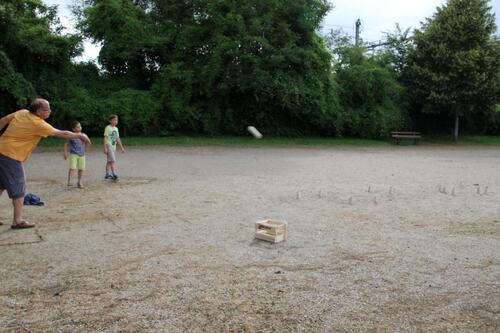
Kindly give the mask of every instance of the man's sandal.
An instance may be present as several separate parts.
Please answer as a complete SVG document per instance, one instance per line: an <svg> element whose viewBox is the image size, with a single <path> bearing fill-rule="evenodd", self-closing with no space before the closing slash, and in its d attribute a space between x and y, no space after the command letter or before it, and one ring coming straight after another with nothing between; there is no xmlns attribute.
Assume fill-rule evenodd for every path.
<svg viewBox="0 0 500 333"><path fill-rule="evenodd" d="M23 229L35 227L35 224L30 223L26 221L21 221L21 222L14 224L11 225L11 229Z"/></svg>

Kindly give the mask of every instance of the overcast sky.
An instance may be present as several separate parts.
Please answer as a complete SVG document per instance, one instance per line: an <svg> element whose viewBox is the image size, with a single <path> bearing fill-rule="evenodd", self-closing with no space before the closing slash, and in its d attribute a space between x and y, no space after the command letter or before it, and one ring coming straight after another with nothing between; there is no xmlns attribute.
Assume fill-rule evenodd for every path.
<svg viewBox="0 0 500 333"><path fill-rule="evenodd" d="M361 21L361 38L366 42L374 42L383 39L385 32L393 32L395 28L395 24L398 23L402 29L410 28L412 29L420 27L420 23L435 13L437 7L446 3L446 0L335 0L331 0L333 8L326 17L323 24L323 31L328 31L331 29L343 29L345 33L354 36L355 26L355 21L359 18ZM64 26L71 30L73 20L69 9L69 5L73 4L75 0L43 0L46 4L53 5L59 5L59 12L61 20ZM86 41L84 56L79 60L92 60L97 57L99 48ZM496 23L500 30L500 0L490 0L490 5L496 15Z"/></svg>

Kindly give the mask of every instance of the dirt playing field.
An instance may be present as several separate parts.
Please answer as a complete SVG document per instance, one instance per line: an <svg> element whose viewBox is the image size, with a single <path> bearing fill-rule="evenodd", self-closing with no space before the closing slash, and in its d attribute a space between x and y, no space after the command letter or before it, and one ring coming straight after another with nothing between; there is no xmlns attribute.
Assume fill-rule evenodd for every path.
<svg viewBox="0 0 500 333"><path fill-rule="evenodd" d="M87 157L86 189L66 188L67 162L62 159L62 149L38 149L26 164L30 191L45 200L45 207L25 206L25 217L38 226L29 230L10 230L11 205L5 193L0 199L0 284L0 332L498 332L500 325L500 148L395 146L374 148L339 147L335 148L130 147L125 155L118 154L120 180L116 183L103 180L104 156L97 146ZM289 241L277 244L254 240L254 223L266 217L288 221Z"/></svg>

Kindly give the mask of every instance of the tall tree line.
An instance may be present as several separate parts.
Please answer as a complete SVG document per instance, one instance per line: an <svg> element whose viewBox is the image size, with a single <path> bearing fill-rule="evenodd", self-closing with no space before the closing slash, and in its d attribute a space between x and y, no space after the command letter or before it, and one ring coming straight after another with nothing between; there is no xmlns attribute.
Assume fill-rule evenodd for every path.
<svg viewBox="0 0 500 333"><path fill-rule="evenodd" d="M495 28L493 16L486 0L450 0L414 34L399 31L389 35L390 46L374 54L354 45L346 38L337 34L324 38L318 32L324 17L331 8L328 0L246 0L83 0L76 9L79 33L74 35L63 34L54 7L48 7L40 0L3 0L0 7L0 115L25 105L30 98L39 95L52 101L57 126L64 126L77 118L89 132L98 133L108 113L120 114L126 135L169 135L177 133L224 134L242 134L248 124L254 125L269 135L309 135L383 137L393 129L424 128L427 121L436 116L442 126L427 129L433 131L448 129L449 116L462 119L464 126L477 132L498 131L495 104L499 99L499 42L494 36ZM88 38L102 45L97 64L75 62L71 60L82 52L82 38ZM473 12L474 21L467 17Z"/></svg>

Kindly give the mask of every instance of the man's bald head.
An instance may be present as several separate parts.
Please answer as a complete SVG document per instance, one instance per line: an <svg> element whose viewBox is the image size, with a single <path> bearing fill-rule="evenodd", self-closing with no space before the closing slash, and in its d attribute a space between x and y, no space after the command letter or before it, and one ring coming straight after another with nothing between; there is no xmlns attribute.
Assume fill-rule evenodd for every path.
<svg viewBox="0 0 500 333"><path fill-rule="evenodd" d="M29 110L31 113L35 113L39 110L50 110L50 105L48 101L44 99L40 98L37 98L33 100L30 105Z"/></svg>

